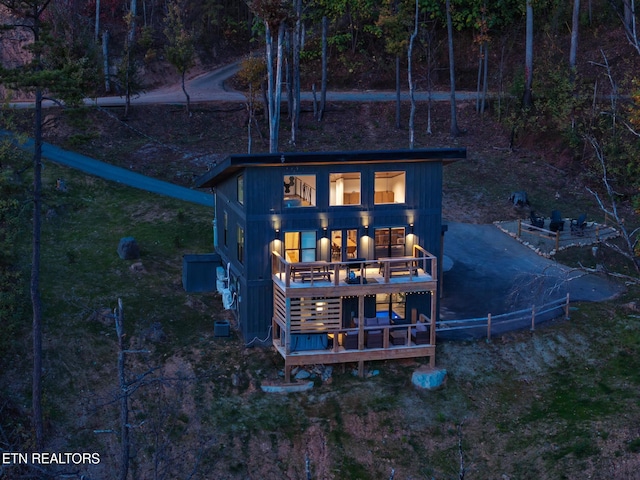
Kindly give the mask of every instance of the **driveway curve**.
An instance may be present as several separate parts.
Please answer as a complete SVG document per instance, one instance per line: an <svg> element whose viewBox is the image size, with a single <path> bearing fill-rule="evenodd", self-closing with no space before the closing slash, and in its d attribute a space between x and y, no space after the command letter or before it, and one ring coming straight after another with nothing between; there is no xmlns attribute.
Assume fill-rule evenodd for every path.
<svg viewBox="0 0 640 480"><path fill-rule="evenodd" d="M449 223L444 245L445 269L443 280L443 297L441 301L441 320L478 318L512 312L541 305L557 299L565 298L568 292L571 301L603 301L615 298L625 290L622 285L606 277L570 268L555 261L541 256L503 232L493 224L485 225Z"/></svg>

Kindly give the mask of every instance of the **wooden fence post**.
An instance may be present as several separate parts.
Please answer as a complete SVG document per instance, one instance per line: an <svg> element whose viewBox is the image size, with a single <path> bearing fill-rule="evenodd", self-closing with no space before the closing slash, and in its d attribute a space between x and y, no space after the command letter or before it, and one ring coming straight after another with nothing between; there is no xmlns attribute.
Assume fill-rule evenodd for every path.
<svg viewBox="0 0 640 480"><path fill-rule="evenodd" d="M535 331L535 306L536 305L532 306L532 310L531 325L531 330L532 332Z"/></svg>
<svg viewBox="0 0 640 480"><path fill-rule="evenodd" d="M492 317L491 313L488 314L487 333L487 340L490 341L491 339L491 323Z"/></svg>
<svg viewBox="0 0 640 480"><path fill-rule="evenodd" d="M560 230L558 230L557 232L556 230L556 234L555 249L557 253L559 249L559 248Z"/></svg>
<svg viewBox="0 0 640 480"><path fill-rule="evenodd" d="M519 239L521 236L521 219L518 219L518 223L517 236Z"/></svg>
<svg viewBox="0 0 640 480"><path fill-rule="evenodd" d="M568 320L570 319L569 312L570 295L568 292L566 296L565 311L565 319Z"/></svg>

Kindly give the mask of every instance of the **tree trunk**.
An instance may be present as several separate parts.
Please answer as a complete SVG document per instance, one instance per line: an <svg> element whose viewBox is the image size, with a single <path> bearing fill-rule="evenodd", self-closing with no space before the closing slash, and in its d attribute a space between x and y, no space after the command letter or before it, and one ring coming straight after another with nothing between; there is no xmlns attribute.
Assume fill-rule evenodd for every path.
<svg viewBox="0 0 640 480"><path fill-rule="evenodd" d="M460 135L460 131L457 124L457 111L455 93L456 93L455 86L455 68L454 59L453 36L453 31L451 13L451 4L450 0L446 0L447 31L448 33L449 67L451 92L450 94L451 118L450 133L451 137L456 137Z"/></svg>
<svg viewBox="0 0 640 480"><path fill-rule="evenodd" d="M577 58L578 36L579 26L579 22L580 0L574 0L573 10L572 17L572 23L571 38L569 60L569 66L571 71L572 81L575 74Z"/></svg>
<svg viewBox="0 0 640 480"><path fill-rule="evenodd" d="M32 396L33 424L35 432L35 441L36 449L41 451L44 447L44 434L42 408L41 402L42 396L42 310L40 291L41 225L42 183L41 177L42 167L41 159L42 155L42 91L38 88L36 92L35 108L34 149L33 164L34 168L33 191L33 217L32 262L30 288L33 316L32 328L33 340L33 363ZM37 33L35 42L39 41Z"/></svg>
<svg viewBox="0 0 640 480"><path fill-rule="evenodd" d="M186 107L187 113L190 117L191 116L190 105L190 97L186 89L185 82L185 80L186 70L183 70L181 76L181 84L184 95L185 93L186 101Z"/></svg>
<svg viewBox="0 0 640 480"><path fill-rule="evenodd" d="M42 408L42 306L40 290L41 236L42 179L42 90L37 86L35 94L34 145L33 165L34 169L33 188L32 262L30 284L33 317L32 321L33 351L32 400L32 410L36 449L40 451L44 450L44 432ZM38 45L40 41L40 16L45 9L36 4L33 7L33 24L34 44ZM41 52L36 48L35 59L36 69L41 71Z"/></svg>
<svg viewBox="0 0 640 480"><path fill-rule="evenodd" d="M414 94L414 84L412 78L412 57L414 41L418 34L419 8L419 0L415 0L415 13L414 30L410 37L410 40L408 48L408 73L409 93L411 105L409 123L409 148L413 150L415 141L415 126L414 124L416 105Z"/></svg>
<svg viewBox="0 0 640 480"><path fill-rule="evenodd" d="M126 381L125 368L124 327L123 329L123 309L121 300L118 298L118 308L115 316L116 330L118 341L118 371L120 391L120 418L121 440L121 460L119 480L127 480L130 453L128 407L128 386Z"/></svg>
<svg viewBox="0 0 640 480"><path fill-rule="evenodd" d="M268 23L265 21L265 32L266 44L268 92L267 96L268 100L269 132L269 149L270 153L276 153L278 150L278 135L281 100L282 69L283 57L283 49L285 26L284 22L280 23L278 31L276 69L274 79L273 62L273 40L272 31Z"/></svg>
<svg viewBox="0 0 640 480"><path fill-rule="evenodd" d="M96 44L98 44L99 39L100 15L100 0L96 0L95 15L95 30L94 39Z"/></svg>
<svg viewBox="0 0 640 480"><path fill-rule="evenodd" d="M326 100L327 84L327 66L328 60L327 56L328 30L328 18L325 16L323 16L322 21L322 74L321 87L320 106L318 116L318 121L321 121L325 111Z"/></svg>
<svg viewBox="0 0 640 480"><path fill-rule="evenodd" d="M401 128L401 91L400 68L400 57L396 56L395 62L396 78L396 128L399 129Z"/></svg>
<svg viewBox="0 0 640 480"><path fill-rule="evenodd" d="M525 82L523 99L522 104L523 108L527 109L533 106L532 86L533 80L533 13L532 0L527 0L526 5L526 31L525 54Z"/></svg>
<svg viewBox="0 0 640 480"><path fill-rule="evenodd" d="M109 32L104 30L102 37L102 42L103 64L103 70L105 86L105 92L110 93L110 83L109 60L108 44L109 38Z"/></svg>
<svg viewBox="0 0 640 480"><path fill-rule="evenodd" d="M291 143L295 146L297 139L297 135L299 127L300 107L300 55L302 47L302 0L295 0L296 16L296 20L294 32L293 47L293 105L291 117Z"/></svg>

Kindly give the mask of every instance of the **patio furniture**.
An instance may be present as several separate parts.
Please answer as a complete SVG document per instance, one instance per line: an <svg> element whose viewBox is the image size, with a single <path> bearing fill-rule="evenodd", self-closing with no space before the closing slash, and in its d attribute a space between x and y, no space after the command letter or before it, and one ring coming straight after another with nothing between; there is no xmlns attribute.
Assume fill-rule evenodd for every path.
<svg viewBox="0 0 640 480"><path fill-rule="evenodd" d="M397 346L401 346L406 344L407 337L406 332L406 330L393 330L389 332L390 341L391 345Z"/></svg>
<svg viewBox="0 0 640 480"><path fill-rule="evenodd" d="M586 214L582 214L576 219L572 219L570 225L571 233L579 236L583 236L586 226Z"/></svg>
<svg viewBox="0 0 640 480"><path fill-rule="evenodd" d="M374 329L376 330L365 329L365 348L383 348L383 329ZM344 333L343 346L346 349L358 349L358 333L359 319L354 317L353 321L356 328L355 328ZM380 326L382 327L391 325L389 317L373 317L369 318L365 318L365 327L369 327Z"/></svg>
<svg viewBox="0 0 640 480"><path fill-rule="evenodd" d="M544 228L544 217L538 216L533 209L530 213L530 219L531 225L540 228Z"/></svg>
<svg viewBox="0 0 640 480"><path fill-rule="evenodd" d="M549 230L553 232L563 231L564 227L564 223L565 223L561 216L560 211L556 210L554 210L553 212L552 210L551 218L549 226Z"/></svg>
<svg viewBox="0 0 640 480"><path fill-rule="evenodd" d="M422 345L430 343L430 336L429 327L425 323L419 322L415 326L411 328L411 338L413 343L417 345Z"/></svg>

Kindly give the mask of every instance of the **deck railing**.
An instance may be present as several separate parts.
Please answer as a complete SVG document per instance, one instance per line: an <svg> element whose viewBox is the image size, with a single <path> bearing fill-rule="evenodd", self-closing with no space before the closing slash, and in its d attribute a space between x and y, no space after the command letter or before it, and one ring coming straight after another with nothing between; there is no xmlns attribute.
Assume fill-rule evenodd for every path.
<svg viewBox="0 0 640 480"><path fill-rule="evenodd" d="M284 283L285 287L291 287L291 282L296 280L307 281L311 287L319 281L328 282L336 286L340 285L341 279L340 272L344 271L346 276L341 278L349 285L362 285L367 283L366 278L367 268L375 268L382 277L385 284L389 283L394 275L398 273L408 276L408 281L413 281L421 271L430 276L433 280L437 279L437 258L423 248L416 245L413 249L413 256L382 258L374 260L362 259L355 259L344 261L287 262L277 251L272 251L272 274L276 276ZM352 277L348 278L351 271L353 273Z"/></svg>
<svg viewBox="0 0 640 480"><path fill-rule="evenodd" d="M333 324L324 329L319 324L313 332L309 330L296 330L292 329L288 331L285 321L277 317L273 317L274 339L279 338L281 348L283 348L287 355L295 351L294 341L295 335L326 335L327 340L331 340L331 343L327 342L326 346L317 348L319 350L336 353L347 350L356 351L376 349L403 348L410 348L414 346L422 346L435 345L436 337L436 326L435 319L430 319L426 314L421 314L412 319L412 323L366 326L365 322L361 322L355 327L339 327ZM382 341L381 345L371 346L367 345L368 335L373 334L380 335ZM401 343L394 344L391 338L391 332L400 333ZM346 338L350 335L357 336L357 342L353 342L352 347L348 347ZM418 332L419 324L423 329Z"/></svg>

